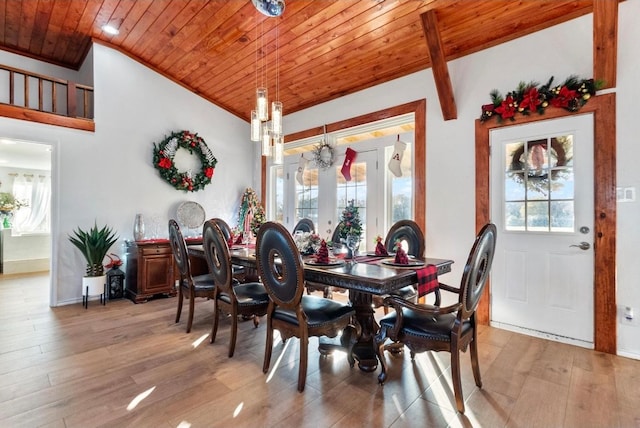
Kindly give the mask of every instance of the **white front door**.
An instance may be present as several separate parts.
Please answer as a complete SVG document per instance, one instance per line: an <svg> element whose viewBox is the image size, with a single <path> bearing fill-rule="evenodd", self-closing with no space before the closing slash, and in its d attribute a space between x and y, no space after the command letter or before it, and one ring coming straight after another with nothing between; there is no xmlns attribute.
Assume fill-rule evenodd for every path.
<svg viewBox="0 0 640 428"><path fill-rule="evenodd" d="M491 279L491 325L587 347L593 347L593 292L594 288L593 217L593 114L583 114L570 117L501 128L491 132L491 217L499 231Z"/></svg>

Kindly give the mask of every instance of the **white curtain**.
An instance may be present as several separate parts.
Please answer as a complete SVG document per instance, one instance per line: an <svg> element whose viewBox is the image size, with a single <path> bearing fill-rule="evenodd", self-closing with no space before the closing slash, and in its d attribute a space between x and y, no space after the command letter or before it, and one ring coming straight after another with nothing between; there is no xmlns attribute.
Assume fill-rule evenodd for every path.
<svg viewBox="0 0 640 428"><path fill-rule="evenodd" d="M15 178L13 186L13 194L19 201L27 203L27 206L21 207L15 214L12 226L15 231L19 233L40 232L50 232L50 217L49 213L50 209L51 189L50 177L41 175L20 175Z"/></svg>

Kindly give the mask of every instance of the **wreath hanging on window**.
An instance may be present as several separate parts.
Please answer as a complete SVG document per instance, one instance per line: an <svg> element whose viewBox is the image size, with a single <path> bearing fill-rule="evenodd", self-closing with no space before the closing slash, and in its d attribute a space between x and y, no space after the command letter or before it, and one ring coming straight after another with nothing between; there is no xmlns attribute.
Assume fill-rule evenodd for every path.
<svg viewBox="0 0 640 428"><path fill-rule="evenodd" d="M556 137L551 139L550 144L544 139L528 142L526 148L524 143L519 143L509 157L510 161L508 175L517 183L521 184L526 182L528 189L545 195L551 190L556 190L564 184L558 179L572 173L567 168L573 157L571 142L565 137ZM550 163L546 168L544 163Z"/></svg>
<svg viewBox="0 0 640 428"><path fill-rule="evenodd" d="M334 147L324 141L314 146L313 152L313 159L317 167L323 169L327 169L333 165L335 158Z"/></svg>
<svg viewBox="0 0 640 428"><path fill-rule="evenodd" d="M191 192L200 190L210 183L213 176L217 160L202 138L195 133L184 130L183 131L173 132L158 144L154 143L153 162L155 168L159 170L160 176L176 189ZM191 154L198 156L201 164L201 168L199 172L195 174L190 170L184 171L179 171L176 167L174 161L174 157L178 149L186 149Z"/></svg>

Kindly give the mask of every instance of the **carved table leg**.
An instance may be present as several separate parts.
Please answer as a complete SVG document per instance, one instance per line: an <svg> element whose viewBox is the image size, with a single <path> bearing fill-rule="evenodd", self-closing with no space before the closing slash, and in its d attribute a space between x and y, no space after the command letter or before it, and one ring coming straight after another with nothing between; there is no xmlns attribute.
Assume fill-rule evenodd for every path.
<svg viewBox="0 0 640 428"><path fill-rule="evenodd" d="M374 311L372 307L372 294L350 290L349 295L351 303L355 310L356 314L356 318L361 328L361 333L356 342L353 348L353 357L357 360L360 370L367 372L371 372L376 370L378 365L378 361L375 350L374 336L379 327L376 322L374 316ZM339 343L323 337L320 342L319 350L321 354L326 355L337 349L346 350L348 344L351 339L350 332L344 332L340 339Z"/></svg>

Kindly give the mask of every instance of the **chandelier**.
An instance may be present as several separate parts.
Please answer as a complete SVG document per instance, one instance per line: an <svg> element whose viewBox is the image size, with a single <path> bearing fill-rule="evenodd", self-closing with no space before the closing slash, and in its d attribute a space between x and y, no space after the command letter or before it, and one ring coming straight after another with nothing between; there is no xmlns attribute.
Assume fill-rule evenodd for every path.
<svg viewBox="0 0 640 428"><path fill-rule="evenodd" d="M271 120L269 120L269 105L267 83L267 65L264 38L263 23L260 23L260 37L257 36L258 29L256 25L256 77L255 108L251 112L251 141L261 143L262 149L262 156L273 157L273 164L282 164L283 160L284 144L282 120L283 116L283 104L277 100L279 96L279 33L278 22L276 26L275 48L276 56L275 84L276 100L271 103ZM257 11L269 17L278 17L283 13L285 6L284 0L251 0Z"/></svg>

